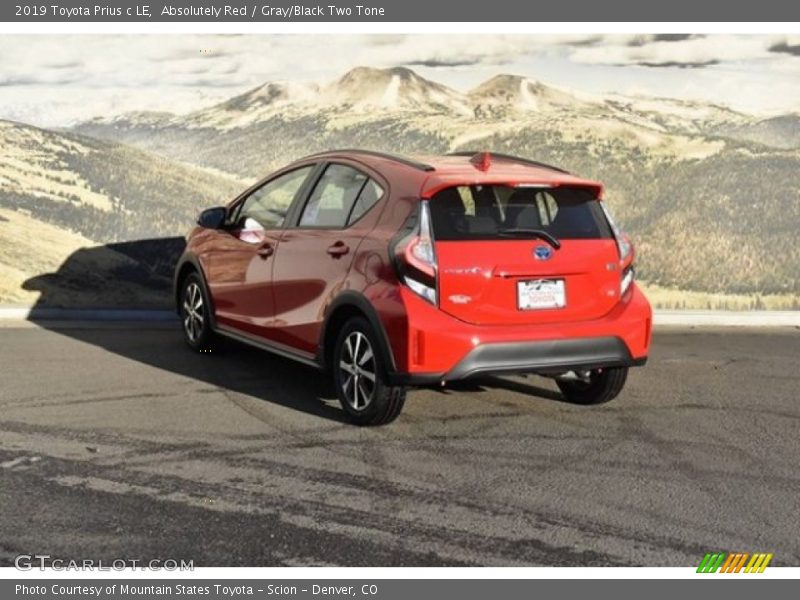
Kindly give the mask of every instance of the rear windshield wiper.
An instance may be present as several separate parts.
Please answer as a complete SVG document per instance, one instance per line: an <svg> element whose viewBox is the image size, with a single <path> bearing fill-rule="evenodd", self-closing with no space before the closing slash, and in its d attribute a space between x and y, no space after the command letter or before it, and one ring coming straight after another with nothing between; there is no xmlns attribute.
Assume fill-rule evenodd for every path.
<svg viewBox="0 0 800 600"><path fill-rule="evenodd" d="M538 238L544 240L555 249L558 249L562 246L559 240L544 230L539 229L517 228L501 228L497 230L497 234L503 236L529 236Z"/></svg>

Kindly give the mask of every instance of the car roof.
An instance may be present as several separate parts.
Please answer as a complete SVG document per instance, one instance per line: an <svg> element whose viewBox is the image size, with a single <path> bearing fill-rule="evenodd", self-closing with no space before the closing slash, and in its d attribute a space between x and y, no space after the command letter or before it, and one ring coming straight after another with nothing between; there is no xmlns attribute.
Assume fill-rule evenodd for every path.
<svg viewBox="0 0 800 600"><path fill-rule="evenodd" d="M422 197L430 197L442 189L458 185L502 185L539 184L545 186L576 186L590 188L599 197L602 192L602 183L577 177L560 168L524 158L491 152L462 152L453 154L406 156L366 150L346 149L328 151L305 158L345 158L365 164L391 179L395 176L418 178Z"/></svg>

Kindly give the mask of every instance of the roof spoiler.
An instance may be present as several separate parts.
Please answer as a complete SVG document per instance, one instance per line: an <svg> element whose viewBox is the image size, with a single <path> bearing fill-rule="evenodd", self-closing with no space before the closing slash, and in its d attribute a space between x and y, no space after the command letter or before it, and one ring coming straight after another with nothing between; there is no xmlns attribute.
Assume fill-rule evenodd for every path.
<svg viewBox="0 0 800 600"><path fill-rule="evenodd" d="M497 159L497 160L544 168L566 174L572 174L568 171L558 167L541 162L516 156L506 154L491 152L460 151L447 154L451 156L470 157L470 161L479 169L485 171L491 166L492 160Z"/></svg>

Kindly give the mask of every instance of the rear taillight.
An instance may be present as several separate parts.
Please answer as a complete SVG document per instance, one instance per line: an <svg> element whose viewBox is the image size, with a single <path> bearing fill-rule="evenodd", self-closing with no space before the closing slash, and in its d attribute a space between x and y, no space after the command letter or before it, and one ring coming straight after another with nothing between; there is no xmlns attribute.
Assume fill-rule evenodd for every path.
<svg viewBox="0 0 800 600"><path fill-rule="evenodd" d="M614 236L617 244L620 261L620 266L622 267L620 283L620 298L629 290L634 280L635 272L633 262L633 247L627 235L622 231L613 218L605 202L600 202L601 206Z"/></svg>
<svg viewBox="0 0 800 600"><path fill-rule="evenodd" d="M632 251L632 246L628 237L621 229L613 218L609 209L605 201L601 201L600 205L617 243L620 259L620 263L624 263Z"/></svg>
<svg viewBox="0 0 800 600"><path fill-rule="evenodd" d="M430 213L427 201L421 201L415 214L410 217L393 244L394 261L400 281L415 293L432 304L437 305L437 264L433 237L431 231Z"/></svg>

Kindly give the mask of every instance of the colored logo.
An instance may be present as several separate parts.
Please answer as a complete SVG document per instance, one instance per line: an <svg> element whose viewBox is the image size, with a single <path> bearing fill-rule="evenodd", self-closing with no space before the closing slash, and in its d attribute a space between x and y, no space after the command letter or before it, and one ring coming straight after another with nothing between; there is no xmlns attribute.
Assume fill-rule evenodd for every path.
<svg viewBox="0 0 800 600"><path fill-rule="evenodd" d="M549 260L552 256L552 251L550 247L542 245L535 247L533 252L534 256L537 260Z"/></svg>
<svg viewBox="0 0 800 600"><path fill-rule="evenodd" d="M703 559L697 569L696 573L737 573L741 572L746 573L763 573L774 556L772 553L728 553L721 552L717 553L706 553Z"/></svg>

